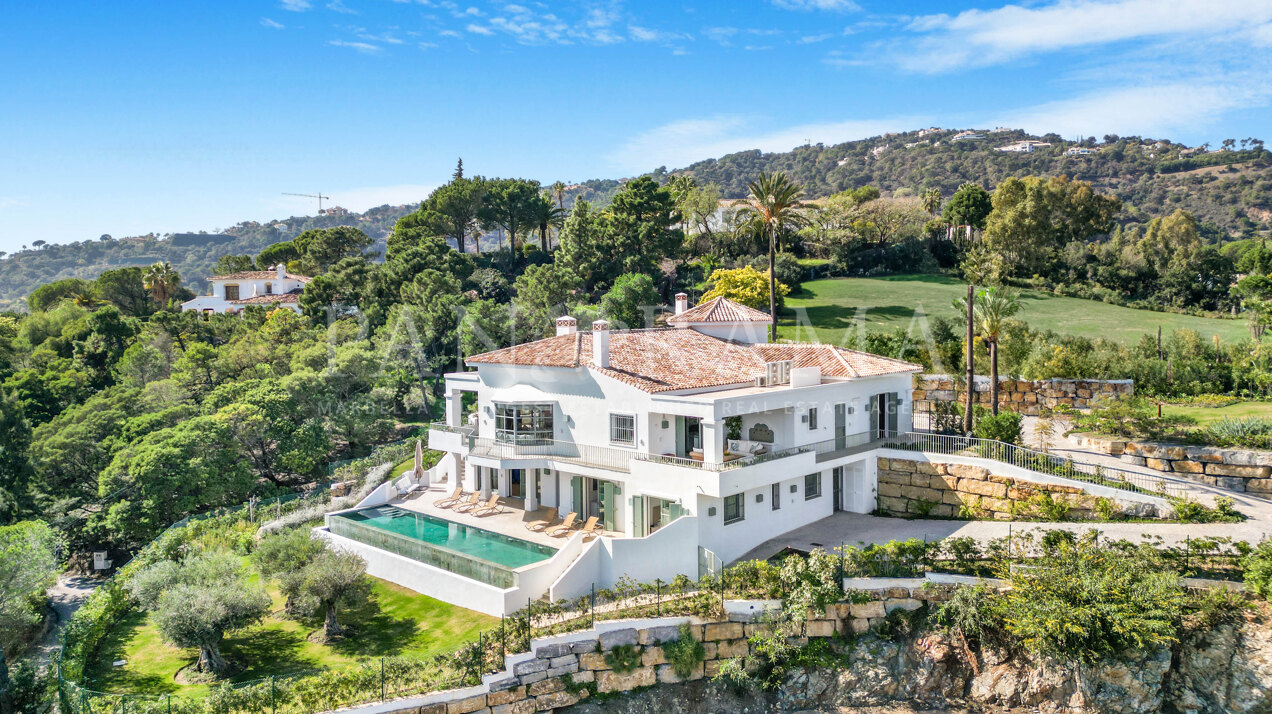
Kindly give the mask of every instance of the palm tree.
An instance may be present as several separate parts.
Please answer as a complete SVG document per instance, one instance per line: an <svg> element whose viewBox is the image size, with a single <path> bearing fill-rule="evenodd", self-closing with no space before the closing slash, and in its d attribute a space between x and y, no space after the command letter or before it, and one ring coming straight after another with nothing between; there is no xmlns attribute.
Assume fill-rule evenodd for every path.
<svg viewBox="0 0 1272 714"><path fill-rule="evenodd" d="M100 303L100 301L90 286L75 291L68 296L72 300L74 304L80 307L91 310L97 307Z"/></svg>
<svg viewBox="0 0 1272 714"><path fill-rule="evenodd" d="M934 216L941 205L942 197L940 189L935 187L931 187L924 190L921 196L921 207L930 214Z"/></svg>
<svg viewBox="0 0 1272 714"><path fill-rule="evenodd" d="M159 261L148 267L143 277L143 284L151 293L156 302L162 307L167 305L170 298L180 283L179 274L172 268L171 264L165 261Z"/></svg>
<svg viewBox="0 0 1272 714"><path fill-rule="evenodd" d="M988 287L978 292L974 298L973 311L977 331L987 344L990 360L990 385L992 414L997 415L999 410L998 399L999 390L998 377L998 345L1007 320L1019 312L1022 306L1018 292L1004 287ZM960 298L955 305L961 309L966 309L966 298Z"/></svg>
<svg viewBox="0 0 1272 714"><path fill-rule="evenodd" d="M545 191L540 201L533 207L533 217L530 223L538 227L540 248L546 251L550 248L547 241L548 228L555 228L559 231L563 224L566 216L566 211L558 205L553 204L550 193Z"/></svg>
<svg viewBox="0 0 1272 714"><path fill-rule="evenodd" d="M809 219L802 211L805 207L801 200L804 188L790 180L786 173L769 174L762 172L756 179L747 185L749 197L734 203L739 207L738 216L745 226L756 233L762 239L767 237L769 254L769 302L771 319L770 340L777 341L777 324L775 278L774 268L776 248L780 237L789 229L809 225Z"/></svg>
<svg viewBox="0 0 1272 714"><path fill-rule="evenodd" d="M552 193L557 199L558 208L564 210L563 199L563 194L567 186L562 181L558 180L553 183L550 188Z"/></svg>

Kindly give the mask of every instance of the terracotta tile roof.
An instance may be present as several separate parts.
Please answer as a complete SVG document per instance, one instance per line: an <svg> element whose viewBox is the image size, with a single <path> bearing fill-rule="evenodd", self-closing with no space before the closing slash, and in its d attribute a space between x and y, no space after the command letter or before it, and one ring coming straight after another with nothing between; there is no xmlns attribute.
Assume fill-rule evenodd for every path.
<svg viewBox="0 0 1272 714"><path fill-rule="evenodd" d="M298 303L299 293L295 292L287 292L289 293L259 295L243 299L227 301L233 304L250 305L255 304Z"/></svg>
<svg viewBox="0 0 1272 714"><path fill-rule="evenodd" d="M687 310L679 315L675 315L667 319L667 324L708 323L757 322L769 322L771 317L768 313L740 304L723 297L717 297Z"/></svg>
<svg viewBox="0 0 1272 714"><path fill-rule="evenodd" d="M222 275L215 275L208 278L210 280L262 280L277 279L277 272L272 271L242 271L230 274ZM293 279L305 283L311 282L312 278L308 276L298 275L288 273L284 275L286 279Z"/></svg>
<svg viewBox="0 0 1272 714"><path fill-rule="evenodd" d="M465 362L470 365L493 364L572 368L585 366L649 393L744 384L763 374L765 362L792 360L794 367L820 366L824 376L850 378L919 371L920 366L897 360L827 345L796 344L746 345L715 338L690 329L615 331L610 335L610 368L601 368L591 364L592 336L588 331L548 338L470 357Z"/></svg>

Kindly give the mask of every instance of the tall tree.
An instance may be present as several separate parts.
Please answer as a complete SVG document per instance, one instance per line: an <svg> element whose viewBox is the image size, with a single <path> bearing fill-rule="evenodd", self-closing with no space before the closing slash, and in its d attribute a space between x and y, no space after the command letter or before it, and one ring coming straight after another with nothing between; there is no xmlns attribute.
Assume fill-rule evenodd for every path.
<svg viewBox="0 0 1272 714"><path fill-rule="evenodd" d="M959 186L945 207L942 216L947 223L954 227L969 226L977 230L984 230L985 222L993 208L991 196L985 189L974 183L967 182Z"/></svg>
<svg viewBox="0 0 1272 714"><path fill-rule="evenodd" d="M144 273L143 282L144 287L149 290L155 301L161 307L166 307L175 290L180 284L180 276L168 261L159 261L148 267Z"/></svg>
<svg viewBox="0 0 1272 714"><path fill-rule="evenodd" d="M8 526L0 526L0 711L6 714L13 710L9 692L9 671L3 651L14 648L40 620L44 591L54 582L58 568L59 539L56 533L44 523L30 521ZM40 610L31 606L35 598L41 601Z"/></svg>
<svg viewBox="0 0 1272 714"><path fill-rule="evenodd" d="M1048 179L1038 177L1008 178L999 185L993 194L993 209L986 221L984 239L987 248L1002 257L1005 275L992 276L998 281L1011 276L1025 277L1046 272L1063 247L1072 241L1085 241L1110 230L1121 203L1117 199L1096 194L1090 184L1061 176Z"/></svg>
<svg viewBox="0 0 1272 714"><path fill-rule="evenodd" d="M536 210L541 200L539 182L520 179L492 179L487 182L487 188L484 201L479 214L482 224L488 228L500 228L508 233L511 249L515 255L520 249L519 236L537 227Z"/></svg>
<svg viewBox="0 0 1272 714"><path fill-rule="evenodd" d="M17 396L6 390L0 388L0 524L13 520L26 499L31 469L29 454L32 437L32 430L25 417L22 405Z"/></svg>
<svg viewBox="0 0 1272 714"><path fill-rule="evenodd" d="M533 204L532 223L537 226L539 233L539 247L544 251L552 250L548 238L549 229L555 228L559 230L564 222L566 214L563 209L554 204L549 193L545 192L538 201Z"/></svg>
<svg viewBox="0 0 1272 714"><path fill-rule="evenodd" d="M742 219L750 230L767 239L769 256L769 306L771 318L770 331L770 340L775 342L777 338L776 279L774 270L776 247L781 235L792 229L802 227L809 223L801 198L803 194L802 187L792 182L785 173L770 174L763 173L747 185L748 198L738 202Z"/></svg>
<svg viewBox="0 0 1272 714"><path fill-rule="evenodd" d="M929 187L922 192L921 197L921 203L923 210L934 216L941 206L942 196L940 189L935 187Z"/></svg>
<svg viewBox="0 0 1272 714"><path fill-rule="evenodd" d="M997 415L999 410L998 400L999 392L998 375L998 346L1007 321L1019 312L1022 306L1018 292L1005 287L990 287L981 290L975 295L972 313L975 321L975 328L986 344L990 360L990 388L992 413ZM966 298L961 298L955 304L961 311L966 309Z"/></svg>

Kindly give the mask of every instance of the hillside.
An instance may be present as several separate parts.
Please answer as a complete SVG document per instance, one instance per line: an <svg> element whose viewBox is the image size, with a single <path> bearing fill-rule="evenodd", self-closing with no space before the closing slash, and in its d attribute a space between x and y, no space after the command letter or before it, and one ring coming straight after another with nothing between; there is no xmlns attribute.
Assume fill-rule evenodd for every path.
<svg viewBox="0 0 1272 714"><path fill-rule="evenodd" d="M413 205L381 206L362 213L295 217L262 223L252 221L240 223L216 233L179 233L167 236L151 235L116 239L109 236L66 244L49 244L15 253L0 261L0 309L11 309L19 306L23 298L39 285L71 277L91 279L108 269L149 264L162 260L170 262L182 277L184 285L199 293L206 288L206 278L219 257L231 254L255 254L270 244L292 238L306 230L339 226L355 226L377 241L373 250L383 250L384 240L398 219L417 208Z"/></svg>
<svg viewBox="0 0 1272 714"><path fill-rule="evenodd" d="M1233 150L1205 152L1166 140L1107 136L1105 141L1068 142L1056 135L1034 136L1019 130L980 132L982 138L951 141L959 132L945 129L920 136L918 131L901 132L833 145L804 145L787 152L767 153L751 150L700 161L667 173L663 167L650 174L663 179L668 173L691 175L701 183L718 183L725 198L743 198L747 183L760 172L785 171L805 187L810 199L871 184L886 192L915 191L937 186L947 199L960 184L971 181L992 189L1006 177L1032 175L1062 175L1092 183L1099 191L1116 196L1124 203L1123 222L1143 222L1184 208L1215 232L1228 237L1248 237L1268 230L1272 211L1272 155L1258 139L1231 144ZM577 192L592 200L603 200L616 189L611 181L589 181L580 185ZM1026 140L1050 143L1023 154L996 150ZM1085 155L1065 155L1075 147L1093 152Z"/></svg>

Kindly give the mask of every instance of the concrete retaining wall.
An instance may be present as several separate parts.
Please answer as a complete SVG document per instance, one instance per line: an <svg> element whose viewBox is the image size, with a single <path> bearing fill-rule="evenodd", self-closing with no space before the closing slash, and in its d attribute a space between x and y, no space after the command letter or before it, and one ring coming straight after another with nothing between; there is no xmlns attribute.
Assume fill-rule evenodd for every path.
<svg viewBox="0 0 1272 714"><path fill-rule="evenodd" d="M1113 399L1133 395L1133 380L1097 380L1075 379L1025 380L999 377L999 404L1001 408L1029 415L1037 415L1041 406L1052 408L1062 405L1078 409L1086 409L1102 399ZM953 402L961 399L963 380L946 375L915 375L913 398L917 412L932 402ZM990 407L990 381L988 377L978 376L974 380L975 392L974 403Z"/></svg>
<svg viewBox="0 0 1272 714"><path fill-rule="evenodd" d="M1083 447L1102 453L1120 457L1123 461L1167 473L1174 473L1193 480L1239 492L1247 492L1261 497L1272 498L1272 452L1241 449L1128 440L1087 434L1074 434L1070 437Z"/></svg>

